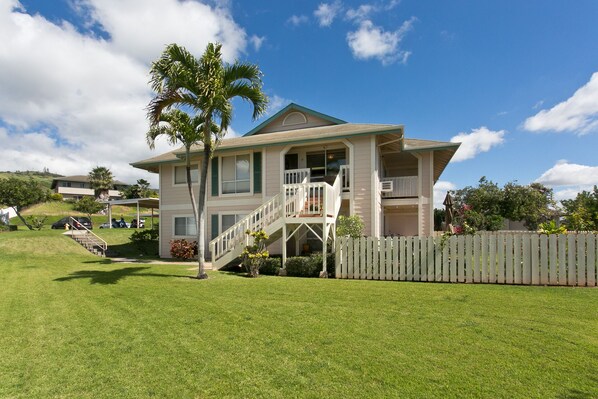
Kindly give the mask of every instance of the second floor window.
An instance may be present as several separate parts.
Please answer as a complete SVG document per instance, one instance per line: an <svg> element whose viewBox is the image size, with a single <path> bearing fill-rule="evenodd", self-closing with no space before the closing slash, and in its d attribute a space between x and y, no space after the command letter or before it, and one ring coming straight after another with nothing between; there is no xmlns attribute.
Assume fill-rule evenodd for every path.
<svg viewBox="0 0 598 399"><path fill-rule="evenodd" d="M186 166L175 166L175 184L185 184L187 183L186 174ZM193 183L197 183L198 181L198 166L196 165L191 165L191 182Z"/></svg>
<svg viewBox="0 0 598 399"><path fill-rule="evenodd" d="M245 154L241 155L222 157L222 194L245 193L250 193L250 154Z"/></svg>

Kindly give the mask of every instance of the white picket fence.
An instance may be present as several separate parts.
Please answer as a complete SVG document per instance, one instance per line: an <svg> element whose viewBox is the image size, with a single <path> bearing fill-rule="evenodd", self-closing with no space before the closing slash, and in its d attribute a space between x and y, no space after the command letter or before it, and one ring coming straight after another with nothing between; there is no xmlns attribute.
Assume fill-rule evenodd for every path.
<svg viewBox="0 0 598 399"><path fill-rule="evenodd" d="M587 286L597 286L598 234L539 235L535 234L484 234L482 235L452 236L443 243L441 237L404 237L382 238L366 237L358 238L338 237L336 245L336 278L411 281L478 283L538 285Z"/></svg>

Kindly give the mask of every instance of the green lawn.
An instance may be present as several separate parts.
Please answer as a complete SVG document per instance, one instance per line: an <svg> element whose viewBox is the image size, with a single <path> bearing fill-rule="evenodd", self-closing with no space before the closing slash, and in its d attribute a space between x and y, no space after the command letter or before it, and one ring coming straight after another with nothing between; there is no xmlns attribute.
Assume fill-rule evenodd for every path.
<svg viewBox="0 0 598 399"><path fill-rule="evenodd" d="M0 398L431 398L598 398L598 290L587 288L559 288L333 280L267 277L254 280L231 274L211 271L209 280L199 281L187 277L197 273L186 266L115 264L88 254L74 242L54 231L0 233Z"/></svg>

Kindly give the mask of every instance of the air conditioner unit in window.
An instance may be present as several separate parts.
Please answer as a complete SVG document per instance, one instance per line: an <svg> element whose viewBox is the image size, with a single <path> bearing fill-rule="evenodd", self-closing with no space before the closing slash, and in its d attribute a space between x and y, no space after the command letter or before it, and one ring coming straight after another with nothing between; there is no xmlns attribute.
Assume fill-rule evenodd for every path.
<svg viewBox="0 0 598 399"><path fill-rule="evenodd" d="M379 191L384 192L392 192L393 190L393 181L391 180L387 180L389 181L381 181L381 190Z"/></svg>

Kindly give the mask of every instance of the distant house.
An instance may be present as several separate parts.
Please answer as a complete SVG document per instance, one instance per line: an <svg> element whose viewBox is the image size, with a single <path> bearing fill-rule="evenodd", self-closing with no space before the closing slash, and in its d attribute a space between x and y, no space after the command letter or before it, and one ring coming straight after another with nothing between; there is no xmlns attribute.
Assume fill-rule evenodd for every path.
<svg viewBox="0 0 598 399"><path fill-rule="evenodd" d="M334 240L336 219L340 215L359 215L365 224L364 234L376 237L387 235L411 235L428 236L433 234L433 186L460 145L455 143L405 138L403 125L359 124L350 123L295 104L291 104L242 137L224 139L209 162L207 188L207 202L205 223L206 243L214 267L221 267L239 255L246 244L246 230L264 229L270 237L269 248L271 254L296 255L310 251L323 251L329 239ZM178 149L152 158L133 163L134 167L160 174L160 256L168 258L171 239L196 239L196 224L193 218L186 185L184 150ZM197 184L202 158L202 146L194 146L191 151L192 181Z"/></svg>
<svg viewBox="0 0 598 399"><path fill-rule="evenodd" d="M9 208L0 209L0 224L5 224L5 225L9 224L9 220L14 217L17 216L15 210L11 207L7 207Z"/></svg>
<svg viewBox="0 0 598 399"><path fill-rule="evenodd" d="M51 188L54 192L62 195L64 199L80 199L85 196L94 196L95 194L93 189L89 181L89 177L85 175L78 175L74 176L54 177ZM113 189L109 191L110 199L118 199L122 198L121 191L130 185L115 179Z"/></svg>

